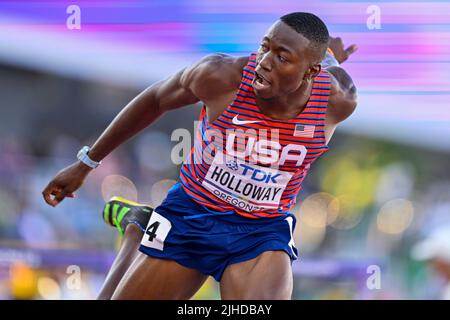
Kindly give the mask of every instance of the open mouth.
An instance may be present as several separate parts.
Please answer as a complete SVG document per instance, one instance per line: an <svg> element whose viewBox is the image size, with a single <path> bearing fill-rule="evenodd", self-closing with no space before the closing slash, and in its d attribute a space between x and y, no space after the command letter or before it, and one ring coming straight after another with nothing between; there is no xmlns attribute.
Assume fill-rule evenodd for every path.
<svg viewBox="0 0 450 320"><path fill-rule="evenodd" d="M271 83L265 78L259 74L260 73L255 72L255 77L253 83L254 88L259 89L257 90L265 89L271 86Z"/></svg>

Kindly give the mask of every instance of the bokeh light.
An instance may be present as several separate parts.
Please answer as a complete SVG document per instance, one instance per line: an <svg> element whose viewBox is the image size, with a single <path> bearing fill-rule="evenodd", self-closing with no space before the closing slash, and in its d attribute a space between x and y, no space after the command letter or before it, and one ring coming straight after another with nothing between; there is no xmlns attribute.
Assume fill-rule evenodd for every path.
<svg viewBox="0 0 450 320"><path fill-rule="evenodd" d="M28 265L20 261L16 261L10 265L10 288L11 296L15 299L32 299L36 295L37 291L37 275L35 271Z"/></svg>
<svg viewBox="0 0 450 320"><path fill-rule="evenodd" d="M336 219L338 215L339 211L339 207L335 204L339 203L334 201L334 197L327 193L321 192L309 196L301 203L299 215L302 222L307 224L312 227L321 228L325 226L333 223Z"/></svg>
<svg viewBox="0 0 450 320"><path fill-rule="evenodd" d="M38 291L42 298L48 300L57 300L61 299L61 290L59 285L57 281L49 277L39 277L37 285Z"/></svg>
<svg viewBox="0 0 450 320"><path fill-rule="evenodd" d="M152 205L155 206L159 205L163 200L166 197L167 193L172 186L177 183L177 181L172 179L163 179L152 185L151 192Z"/></svg>
<svg viewBox="0 0 450 320"><path fill-rule="evenodd" d="M356 203L355 196L350 194L336 196L330 203L330 207L334 208L337 212L337 217L333 223L331 223L331 227L341 230L348 230L354 228L362 219L363 215L363 211L359 210Z"/></svg>
<svg viewBox="0 0 450 320"><path fill-rule="evenodd" d="M105 177L103 181L101 186L102 194L104 201L107 202L111 197L115 196L119 196L133 201L137 201L138 197L137 189L134 183L128 178L121 175L110 175Z"/></svg>
<svg viewBox="0 0 450 320"><path fill-rule="evenodd" d="M384 233L391 234L399 234L404 232L410 225L413 219L414 213L414 207L412 202L406 199L393 199L395 200L388 201L380 210L377 216L377 225L379 230Z"/></svg>

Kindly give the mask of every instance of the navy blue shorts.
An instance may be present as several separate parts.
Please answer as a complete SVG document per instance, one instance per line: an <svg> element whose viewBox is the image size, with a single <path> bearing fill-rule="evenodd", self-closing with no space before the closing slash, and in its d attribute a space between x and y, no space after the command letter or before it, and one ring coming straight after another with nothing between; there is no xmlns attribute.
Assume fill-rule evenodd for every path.
<svg viewBox="0 0 450 320"><path fill-rule="evenodd" d="M161 205L155 208L151 216L142 240L139 250L149 256L173 260L186 267L196 269L206 275L211 275L219 282L226 267L232 264L252 259L266 251L281 250L286 252L293 262L297 257L297 253L292 236L296 221L295 216L290 214L282 217L261 219L252 219L243 217L233 212L224 213L214 212L198 204L188 196L179 182L169 190L168 195Z"/></svg>

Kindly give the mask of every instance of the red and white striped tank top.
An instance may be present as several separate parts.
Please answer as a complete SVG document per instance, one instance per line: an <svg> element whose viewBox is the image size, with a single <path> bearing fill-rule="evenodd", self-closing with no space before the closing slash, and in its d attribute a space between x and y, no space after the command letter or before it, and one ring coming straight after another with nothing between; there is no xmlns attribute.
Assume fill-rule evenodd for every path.
<svg viewBox="0 0 450 320"><path fill-rule="evenodd" d="M296 197L312 163L327 149L324 130L326 109L330 92L330 79L327 71L323 71L314 79L311 95L305 109L293 119L285 120L276 120L262 114L257 106L252 85L256 63L256 54L252 53L244 69L239 89L233 101L217 119L209 123L204 105L200 115L200 124L196 133L196 142L189 155L181 167L180 178L184 190L193 200L209 209L222 213L231 211L249 218L259 218L276 217L287 214L296 202Z"/></svg>

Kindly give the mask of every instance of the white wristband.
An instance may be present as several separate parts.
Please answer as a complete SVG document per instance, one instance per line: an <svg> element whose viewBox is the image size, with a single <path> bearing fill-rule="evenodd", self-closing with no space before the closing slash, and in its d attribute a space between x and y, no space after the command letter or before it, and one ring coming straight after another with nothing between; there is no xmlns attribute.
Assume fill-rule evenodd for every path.
<svg viewBox="0 0 450 320"><path fill-rule="evenodd" d="M88 155L90 148L89 146L83 146L85 147L81 148L77 155L78 160L80 161L91 168L95 169L96 168L100 165L101 162L98 162L91 159Z"/></svg>

